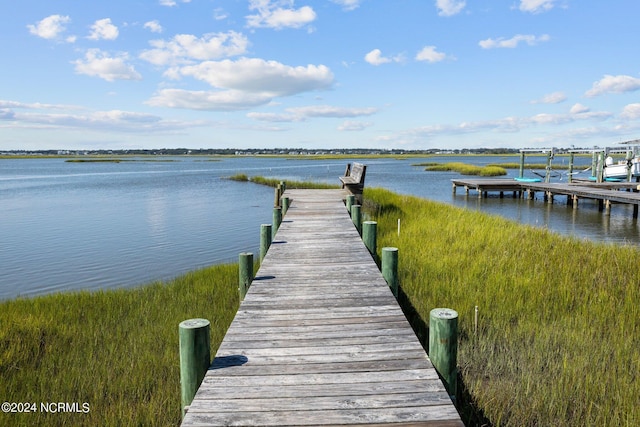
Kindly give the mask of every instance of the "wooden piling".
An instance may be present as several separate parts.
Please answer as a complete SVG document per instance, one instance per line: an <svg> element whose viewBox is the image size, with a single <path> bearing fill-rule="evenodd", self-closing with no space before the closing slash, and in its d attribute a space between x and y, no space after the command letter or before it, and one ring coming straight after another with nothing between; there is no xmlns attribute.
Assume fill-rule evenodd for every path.
<svg viewBox="0 0 640 427"><path fill-rule="evenodd" d="M272 239L274 239L278 229L282 221L282 208L278 206L273 208L273 212L272 231Z"/></svg>
<svg viewBox="0 0 640 427"><path fill-rule="evenodd" d="M524 151L521 151L520 154L519 174L519 178L523 179L524 175L525 155Z"/></svg>
<svg viewBox="0 0 640 427"><path fill-rule="evenodd" d="M363 224L362 238L365 245L374 258L374 260L376 255L377 249L377 222L373 221L365 221Z"/></svg>
<svg viewBox="0 0 640 427"><path fill-rule="evenodd" d="M358 231L359 234L362 235L362 224L361 205L352 205L351 208L351 217L354 224L354 225Z"/></svg>
<svg viewBox="0 0 640 427"><path fill-rule="evenodd" d="M260 235L260 262L262 262L271 244L272 240L272 224L261 224Z"/></svg>
<svg viewBox="0 0 640 427"><path fill-rule="evenodd" d="M274 190L274 207L279 207L281 202L282 192L282 188L280 184L278 184Z"/></svg>
<svg viewBox="0 0 640 427"><path fill-rule="evenodd" d="M442 378L446 388L454 401L457 390L457 345L458 313L454 310L446 308L437 308L430 311L429 332L429 357L432 363Z"/></svg>
<svg viewBox="0 0 640 427"><path fill-rule="evenodd" d="M351 216L351 208L355 203L355 195L348 195L346 198L346 206L347 210Z"/></svg>
<svg viewBox="0 0 640 427"><path fill-rule="evenodd" d="M210 322L205 319L196 318L183 321L179 325L180 376L181 392L181 402L182 416L184 416L196 393L211 363L210 350Z"/></svg>
<svg viewBox="0 0 640 427"><path fill-rule="evenodd" d="M569 165L568 182L571 183L573 182L573 178L574 164L574 160L575 154L570 152Z"/></svg>
<svg viewBox="0 0 640 427"><path fill-rule="evenodd" d="M283 196L281 199L282 213L283 217L287 212L290 205L290 200L288 196Z"/></svg>
<svg viewBox="0 0 640 427"><path fill-rule="evenodd" d="M394 247L382 247L381 264L382 275L391 289L393 294L397 299L398 293L398 248Z"/></svg>
<svg viewBox="0 0 640 427"><path fill-rule="evenodd" d="M239 253L239 293L240 301L243 301L250 286L253 279L253 253Z"/></svg>

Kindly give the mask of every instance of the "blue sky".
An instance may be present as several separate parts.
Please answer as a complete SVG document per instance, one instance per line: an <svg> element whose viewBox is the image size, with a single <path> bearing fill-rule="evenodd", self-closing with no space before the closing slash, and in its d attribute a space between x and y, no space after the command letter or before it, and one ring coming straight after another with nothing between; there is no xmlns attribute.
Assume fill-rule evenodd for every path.
<svg viewBox="0 0 640 427"><path fill-rule="evenodd" d="M112 0L108 1L40 0L2 1L0 20L0 150L18 149L237 148L285 147L318 148L373 148L582 147L605 146L640 137L640 3L636 0L316 0Z"/></svg>

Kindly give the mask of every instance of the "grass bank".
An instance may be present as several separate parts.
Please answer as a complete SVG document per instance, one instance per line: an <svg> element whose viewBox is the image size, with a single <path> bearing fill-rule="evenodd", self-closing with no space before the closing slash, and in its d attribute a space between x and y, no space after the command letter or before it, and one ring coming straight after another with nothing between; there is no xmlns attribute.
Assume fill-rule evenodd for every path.
<svg viewBox="0 0 640 427"><path fill-rule="evenodd" d="M426 166L425 171L454 171L464 175L495 176L500 176L507 175L507 171L502 167L493 165L483 166L472 165L459 162L437 163L421 163L414 166Z"/></svg>
<svg viewBox="0 0 640 427"><path fill-rule="evenodd" d="M377 189L364 189L366 215L378 222L378 247L393 246L400 248L399 270L401 289L423 322L428 322L430 309L449 306L459 312L459 368L467 400L465 419L470 420L469 410L487 417L494 425L517 426L549 425L560 426L623 426L640 425L640 382L638 378L640 371L640 290L636 272L640 251L635 247L601 244L563 237L544 230L521 225L501 218ZM479 306L479 320L475 331L474 306ZM401 218L401 235L397 236L397 220Z"/></svg>
<svg viewBox="0 0 640 427"><path fill-rule="evenodd" d="M0 413L0 425L13 426L133 426L166 426L180 424L179 350L178 325L183 320L202 317L210 320L212 352L216 351L238 307L238 265L220 265L187 274L165 284L157 283L133 289L59 294L27 299L19 299L0 303L0 401L36 403L38 411L34 413ZM89 404L89 413L42 413L39 408L42 402L61 402Z"/></svg>
<svg viewBox="0 0 640 427"><path fill-rule="evenodd" d="M334 189L341 187L337 184L332 184L310 181L299 181L283 180L275 178L267 178L260 176L254 176L250 177L245 174L236 174L227 178L227 179L240 182L250 182L276 188L280 183L284 181L287 189Z"/></svg>

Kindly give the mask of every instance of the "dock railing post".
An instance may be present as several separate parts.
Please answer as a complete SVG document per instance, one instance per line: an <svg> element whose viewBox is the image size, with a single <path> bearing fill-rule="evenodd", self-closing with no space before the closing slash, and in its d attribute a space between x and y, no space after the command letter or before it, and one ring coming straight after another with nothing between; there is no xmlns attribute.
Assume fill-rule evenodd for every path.
<svg viewBox="0 0 640 427"><path fill-rule="evenodd" d="M278 206L273 208L273 212L272 231L272 239L274 239L280 225L281 225L282 219L282 208Z"/></svg>
<svg viewBox="0 0 640 427"><path fill-rule="evenodd" d="M524 172L525 156L525 152L521 150L520 155L519 176L519 177L521 180L524 176Z"/></svg>
<svg viewBox="0 0 640 427"><path fill-rule="evenodd" d="M363 224L362 238L365 245L374 258L375 260L377 249L377 222L373 221L364 221Z"/></svg>
<svg viewBox="0 0 640 427"><path fill-rule="evenodd" d="M551 162L553 158L554 154L553 149L550 149L547 154L546 167L545 179L545 183L549 183L550 181L551 167Z"/></svg>
<svg viewBox="0 0 640 427"><path fill-rule="evenodd" d="M261 224L260 233L260 262L262 262L271 244L272 240L272 224Z"/></svg>
<svg viewBox="0 0 640 427"><path fill-rule="evenodd" d="M569 165L568 182L571 183L572 183L573 172L574 166L574 159L575 155L572 151L570 154L569 161Z"/></svg>
<svg viewBox="0 0 640 427"><path fill-rule="evenodd" d="M455 401L457 389L457 342L458 320L458 313L454 310L446 308L437 308L430 311L429 330L429 358L441 377L451 398Z"/></svg>
<svg viewBox="0 0 640 427"><path fill-rule="evenodd" d="M398 295L398 248L394 247L383 247L381 251L381 271L384 278L391 289L393 294L397 299Z"/></svg>
<svg viewBox="0 0 640 427"><path fill-rule="evenodd" d="M280 184L278 184L275 189L274 192L274 207L279 207L281 202L282 192L282 188Z"/></svg>
<svg viewBox="0 0 640 427"><path fill-rule="evenodd" d="M288 196L282 196L281 201L282 210L282 214L283 216L286 215L287 212L290 205L290 200Z"/></svg>
<svg viewBox="0 0 640 427"><path fill-rule="evenodd" d="M239 253L239 293L240 301L243 301L250 286L253 279L253 253L248 252L246 253Z"/></svg>
<svg viewBox="0 0 640 427"><path fill-rule="evenodd" d="M190 319L184 321L179 324L180 377L181 391L181 412L183 418L192 401L211 363L210 352L210 322L205 319Z"/></svg>
<svg viewBox="0 0 640 427"><path fill-rule="evenodd" d="M346 206L347 210L351 216L351 208L355 203L355 195L348 195L346 198Z"/></svg>
<svg viewBox="0 0 640 427"><path fill-rule="evenodd" d="M360 235L362 235L362 224L361 205L352 205L351 208L351 217L354 224Z"/></svg>
<svg viewBox="0 0 640 427"><path fill-rule="evenodd" d="M604 151L600 151L598 154L596 182L601 183L604 181L604 171L605 159L605 155Z"/></svg>

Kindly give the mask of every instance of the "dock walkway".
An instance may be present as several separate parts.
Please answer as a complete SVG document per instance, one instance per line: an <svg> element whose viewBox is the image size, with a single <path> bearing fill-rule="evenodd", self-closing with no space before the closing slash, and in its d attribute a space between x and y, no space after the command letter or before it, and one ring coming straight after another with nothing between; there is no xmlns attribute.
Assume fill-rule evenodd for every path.
<svg viewBox="0 0 640 427"><path fill-rule="evenodd" d="M454 194L457 187L464 187L466 195L472 190L478 191L476 195L480 198L490 192L499 191L502 198L504 192L512 191L514 197L522 197L526 191L528 198L533 199L537 191L544 194L544 200L552 202L557 195L567 196L567 204L572 203L573 207L577 208L579 199L587 199L599 202L601 210L610 211L611 205L615 203L633 206L633 217L637 219L640 202L639 184L626 182L604 182L600 183L580 181L569 183L526 182L504 179L452 179L452 184Z"/></svg>
<svg viewBox="0 0 640 427"><path fill-rule="evenodd" d="M292 202L280 228L183 421L182 426L221 426L225 425L264 426L340 425L397 426L464 426L443 385L354 226L345 208L340 190L286 190Z"/></svg>

